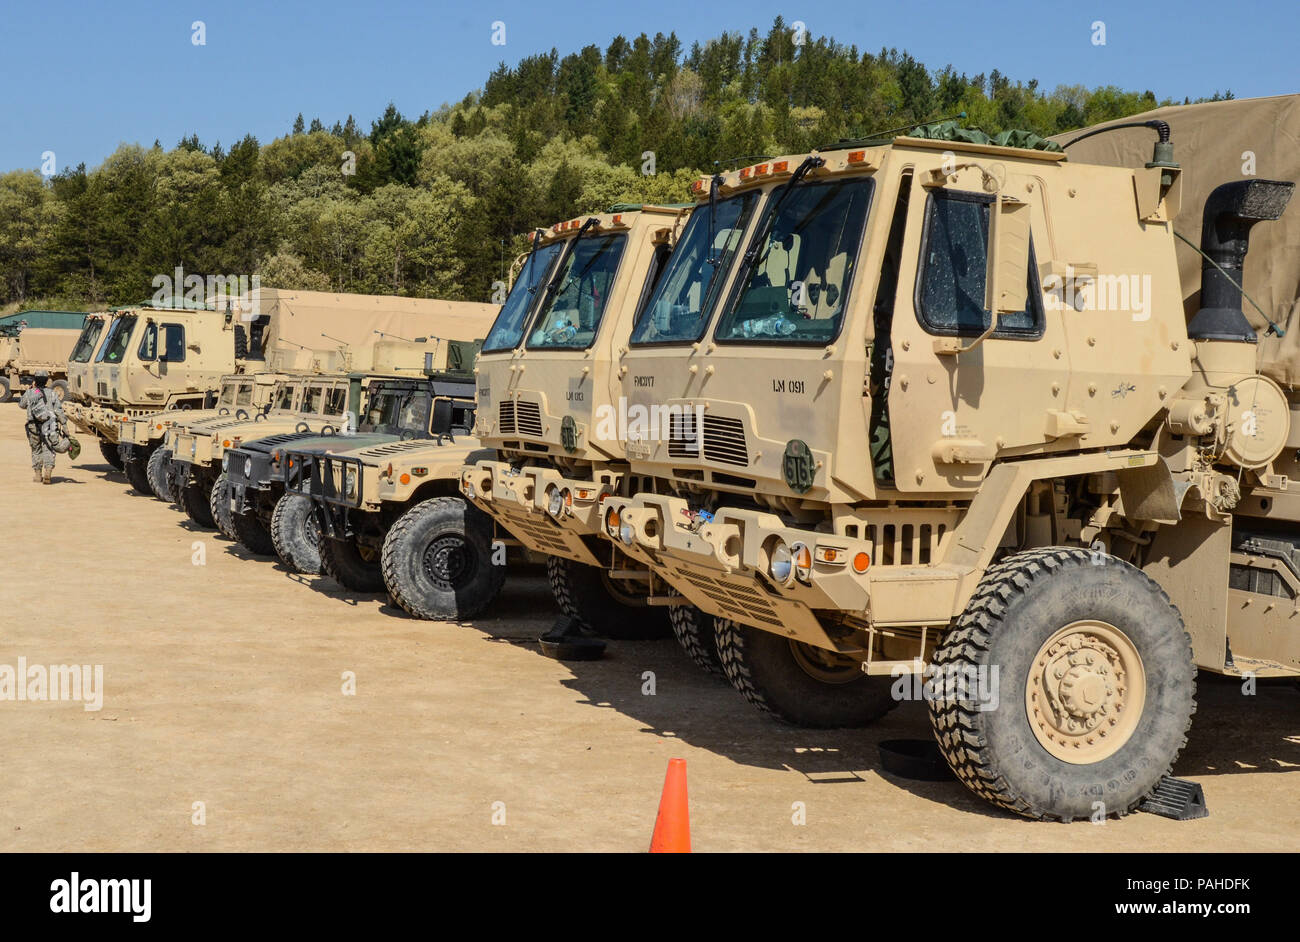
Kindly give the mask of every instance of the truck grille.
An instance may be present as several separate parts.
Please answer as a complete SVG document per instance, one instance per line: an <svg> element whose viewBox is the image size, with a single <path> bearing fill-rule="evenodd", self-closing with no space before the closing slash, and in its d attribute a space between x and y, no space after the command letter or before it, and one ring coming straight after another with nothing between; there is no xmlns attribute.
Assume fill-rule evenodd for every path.
<svg viewBox="0 0 1300 942"><path fill-rule="evenodd" d="M669 430L669 457L699 458L701 445L704 458L709 461L744 467L748 466L749 462L743 422L737 418L709 415L704 415L702 423L697 423L695 413L675 413L670 415ZM697 430L697 424L703 427Z"/></svg>
<svg viewBox="0 0 1300 942"><path fill-rule="evenodd" d="M518 434L541 437L542 427L539 404L535 402L507 400L499 403L499 433L504 434Z"/></svg>

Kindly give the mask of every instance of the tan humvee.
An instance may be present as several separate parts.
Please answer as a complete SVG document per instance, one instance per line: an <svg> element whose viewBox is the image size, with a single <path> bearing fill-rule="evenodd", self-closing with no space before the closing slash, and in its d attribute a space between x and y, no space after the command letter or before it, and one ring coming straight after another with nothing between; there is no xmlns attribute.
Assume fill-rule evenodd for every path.
<svg viewBox="0 0 1300 942"><path fill-rule="evenodd" d="M616 552L602 537L597 501L607 494L627 493L626 462L622 441L616 436L619 380L614 360L625 346L637 311L647 302L667 263L688 211L678 207L641 206L556 224L540 239L521 276L531 294L514 294L514 302L531 301L516 312L509 300L478 358L476 435L499 454L464 471L460 491L530 550L546 555L551 586L563 612L612 637L654 636L667 625L663 610L645 605L646 596L666 603L667 587L651 591L649 569Z"/></svg>
<svg viewBox="0 0 1300 942"><path fill-rule="evenodd" d="M795 721L825 726L867 721L913 693L929 700L939 746L958 776L982 796L1024 815L1065 819L1131 810L1155 789L1181 749L1193 708L1195 669L1264 675L1300 673L1300 635L1289 629L1300 581L1297 501L1286 493L1297 468L1296 397L1256 370L1255 334L1241 313L1240 280L1250 226L1280 217L1294 184L1248 179L1217 188L1206 203L1201 310L1186 323L1172 232L1181 207L1181 171L1163 138L1144 167L1115 168L1076 163L1049 151L919 138L778 158L723 176L720 202L754 199L724 285L678 329L637 328L620 362L625 397L645 418L626 435L631 474L646 484L638 494L601 500L606 533L719 622L718 647L729 674L754 702ZM851 677L898 676L889 698Z"/></svg>
<svg viewBox="0 0 1300 942"><path fill-rule="evenodd" d="M78 332L70 329L53 327L39 328L29 326L16 333L0 333L0 403L8 401L20 387L30 385L35 372L43 370L49 375L49 387L65 399L69 398L67 375L68 358L79 336Z"/></svg>

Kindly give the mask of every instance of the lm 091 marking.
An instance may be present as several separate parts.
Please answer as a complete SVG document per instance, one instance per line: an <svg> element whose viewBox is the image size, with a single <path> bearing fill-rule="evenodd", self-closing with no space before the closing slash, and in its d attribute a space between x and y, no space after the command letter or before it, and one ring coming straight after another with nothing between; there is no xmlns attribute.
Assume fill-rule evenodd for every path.
<svg viewBox="0 0 1300 942"><path fill-rule="evenodd" d="M779 393L788 392L794 394L803 394L805 391L805 381L794 379L772 379L772 385L773 391Z"/></svg>

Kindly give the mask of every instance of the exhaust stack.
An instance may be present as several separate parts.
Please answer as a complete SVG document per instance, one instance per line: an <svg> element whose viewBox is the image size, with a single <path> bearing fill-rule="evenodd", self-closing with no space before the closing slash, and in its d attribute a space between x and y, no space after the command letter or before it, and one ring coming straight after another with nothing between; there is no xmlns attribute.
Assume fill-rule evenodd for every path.
<svg viewBox="0 0 1300 942"><path fill-rule="evenodd" d="M1282 215L1294 191L1295 183L1264 180L1243 180L1223 184L1215 189L1206 200L1203 212L1201 250L1208 257L1202 264L1200 308L1188 324L1189 339L1257 343L1256 334L1243 313L1240 287L1250 231L1256 222L1276 220Z"/></svg>

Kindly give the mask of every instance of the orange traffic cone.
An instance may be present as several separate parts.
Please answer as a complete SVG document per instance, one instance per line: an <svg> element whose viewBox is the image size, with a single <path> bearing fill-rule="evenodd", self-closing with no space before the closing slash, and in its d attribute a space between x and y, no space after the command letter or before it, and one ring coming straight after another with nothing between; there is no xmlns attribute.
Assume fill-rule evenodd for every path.
<svg viewBox="0 0 1300 942"><path fill-rule="evenodd" d="M691 852L688 799L686 775L686 763L684 759L674 758L669 763L650 847L650 853L687 853Z"/></svg>

